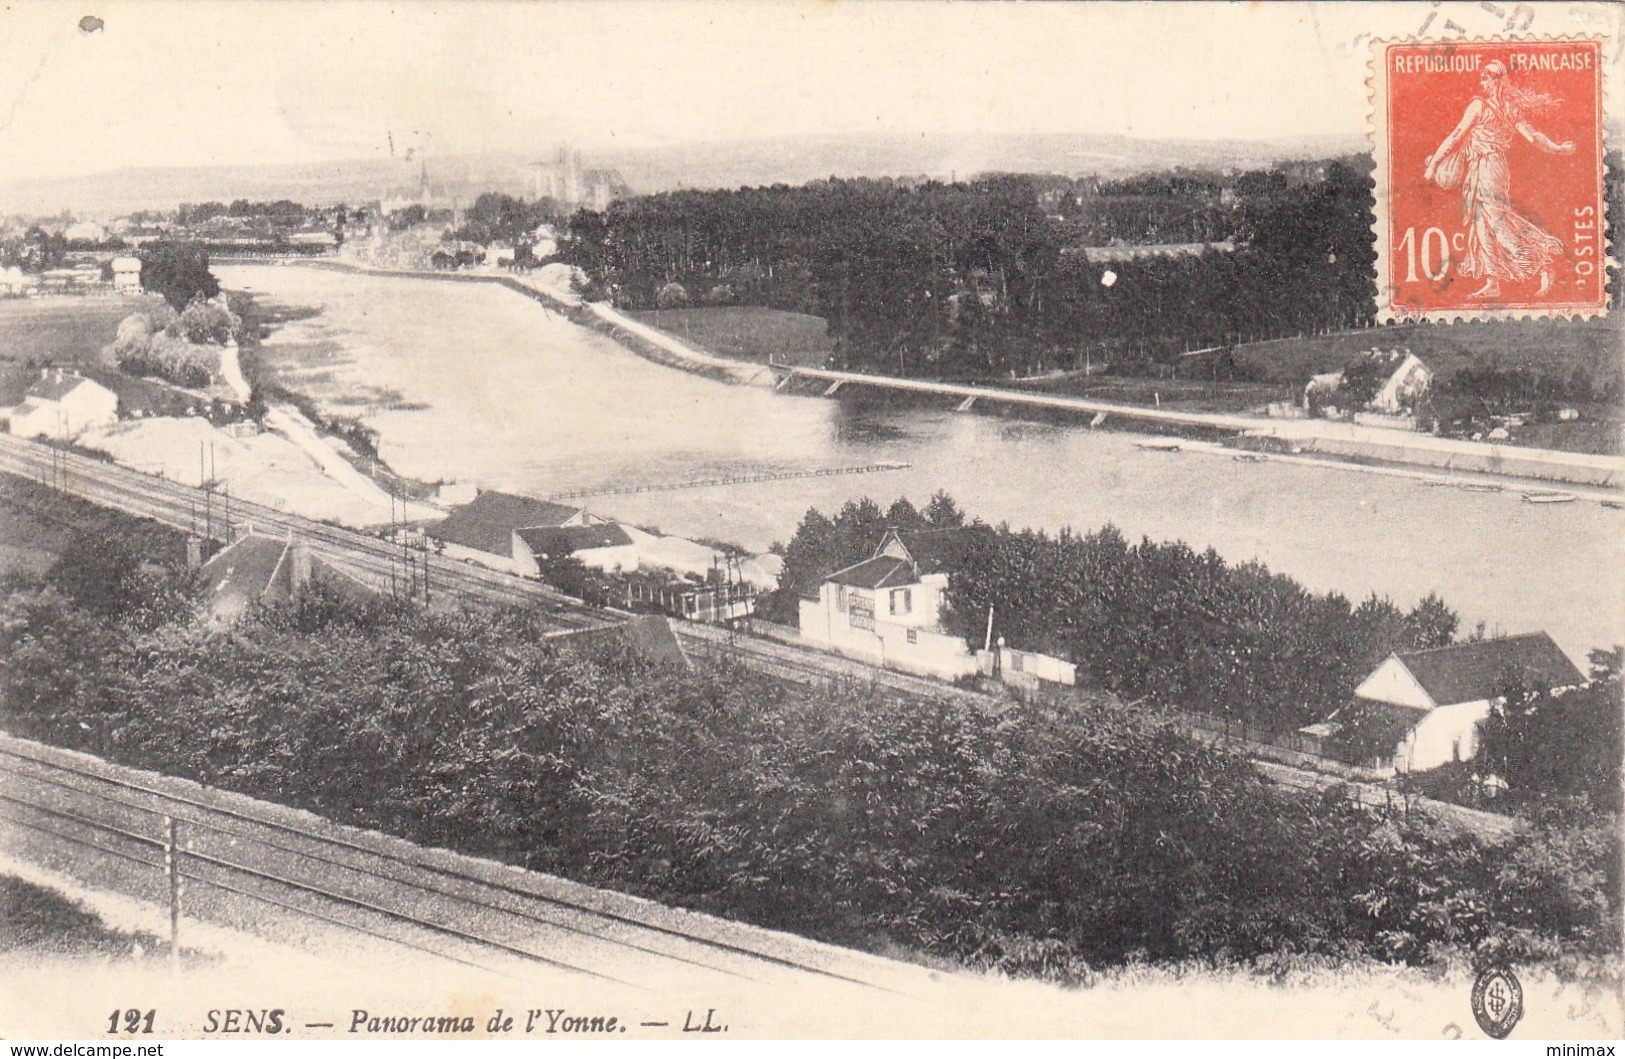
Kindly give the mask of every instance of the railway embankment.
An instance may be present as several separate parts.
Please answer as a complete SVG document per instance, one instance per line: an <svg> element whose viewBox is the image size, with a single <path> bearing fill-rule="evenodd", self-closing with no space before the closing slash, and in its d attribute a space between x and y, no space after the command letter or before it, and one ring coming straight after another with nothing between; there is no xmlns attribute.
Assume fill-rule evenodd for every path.
<svg viewBox="0 0 1625 1059"><path fill-rule="evenodd" d="M92 876L98 886L147 902L174 903L179 936L206 925L330 945L336 927L368 944L506 975L551 969L569 980L658 989L680 974L687 986L731 986L739 983L908 993L926 985L932 976L925 968L751 926L330 821L319 815L0 733L0 846L8 857Z"/></svg>

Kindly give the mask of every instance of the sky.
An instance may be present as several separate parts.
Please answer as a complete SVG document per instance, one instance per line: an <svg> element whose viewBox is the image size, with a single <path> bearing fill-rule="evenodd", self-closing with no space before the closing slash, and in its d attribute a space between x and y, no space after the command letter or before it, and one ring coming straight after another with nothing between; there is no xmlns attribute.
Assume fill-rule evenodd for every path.
<svg viewBox="0 0 1625 1059"><path fill-rule="evenodd" d="M701 2L697 0L468 0L459 3L200 0L131 2L0 0L0 184L77 176L132 167L230 165L385 157L412 148L437 154L525 151L567 141L585 150L835 133L1109 133L1156 139L1257 139L1362 133L1368 106L1364 82L1371 35L1452 32L1502 31L1512 3L1329 4L991 3L860 0ZM1625 6L1561 4L1532 7L1536 31L1620 29ZM102 20L94 33L78 28L87 12Z"/></svg>

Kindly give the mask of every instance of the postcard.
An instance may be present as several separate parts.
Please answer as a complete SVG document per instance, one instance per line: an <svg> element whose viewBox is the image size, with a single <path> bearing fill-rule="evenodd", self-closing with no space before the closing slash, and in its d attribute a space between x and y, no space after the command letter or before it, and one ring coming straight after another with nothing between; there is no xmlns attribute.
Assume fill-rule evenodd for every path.
<svg viewBox="0 0 1625 1059"><path fill-rule="evenodd" d="M1606 3L523 2L25 2L0 9L0 1035L52 1054L158 1055L158 1041L399 1042L935 1039L1540 1041L1551 1056L1597 1055L1622 1033L1621 809L1625 366L1617 301L1625 9Z"/></svg>

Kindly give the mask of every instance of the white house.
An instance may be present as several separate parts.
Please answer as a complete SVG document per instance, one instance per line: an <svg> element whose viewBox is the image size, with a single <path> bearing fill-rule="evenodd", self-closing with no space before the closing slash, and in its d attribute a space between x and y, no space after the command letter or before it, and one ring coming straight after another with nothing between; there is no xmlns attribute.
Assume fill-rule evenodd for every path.
<svg viewBox="0 0 1625 1059"><path fill-rule="evenodd" d="M541 562L573 557L587 566L609 573L627 573L637 569L639 560L638 551L632 539L618 524L605 524L526 528L512 531L513 566L516 573L529 576L539 575Z"/></svg>
<svg viewBox="0 0 1625 1059"><path fill-rule="evenodd" d="M1355 689L1356 703L1387 710L1399 735L1392 763L1399 772L1418 772L1474 757L1477 750L1477 724L1487 717L1501 689L1513 678L1541 691L1577 685L1585 678L1545 632L1540 632L1391 655Z"/></svg>
<svg viewBox="0 0 1625 1059"><path fill-rule="evenodd" d="M142 263L139 258L132 256L120 256L112 258L111 265L113 273L113 286L116 293L139 294L142 289L140 279Z"/></svg>
<svg viewBox="0 0 1625 1059"><path fill-rule="evenodd" d="M1417 401L1426 393L1433 376L1418 357L1408 351L1372 349L1364 355L1390 369L1389 373L1364 408L1380 416L1406 416L1414 411ZM1337 413L1339 408L1338 395L1345 383L1345 371L1312 375L1304 389L1303 408L1311 412L1317 403L1323 405L1328 416ZM1360 409L1343 409L1358 413ZM1380 425L1396 425L1391 422Z"/></svg>
<svg viewBox="0 0 1625 1059"><path fill-rule="evenodd" d="M1372 410L1389 415L1401 415L1409 412L1415 407L1415 403L1427 390L1431 382L1432 374L1417 356L1407 351L1401 361L1368 404Z"/></svg>
<svg viewBox="0 0 1625 1059"><path fill-rule="evenodd" d="M800 600L799 622L802 640L861 660L917 674L952 679L977 673L977 663L963 638L944 632L939 625L950 569L969 529L901 533L888 531L871 558L835 572L824 581L817 598Z"/></svg>
<svg viewBox="0 0 1625 1059"><path fill-rule="evenodd" d="M112 424L117 421L118 398L114 392L94 381L74 373L45 369L25 394L23 401L5 411L9 433L23 437L71 438L91 428Z"/></svg>

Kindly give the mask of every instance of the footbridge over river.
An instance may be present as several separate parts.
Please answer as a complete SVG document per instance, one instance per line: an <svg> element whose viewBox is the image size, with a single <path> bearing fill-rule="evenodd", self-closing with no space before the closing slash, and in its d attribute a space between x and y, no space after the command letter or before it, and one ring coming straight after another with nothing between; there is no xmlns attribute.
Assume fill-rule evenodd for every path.
<svg viewBox="0 0 1625 1059"><path fill-rule="evenodd" d="M1275 438L1295 452L1313 453L1336 459L1372 460L1441 470L1615 488L1625 479L1625 460L1613 455L1561 451L1443 437L1418 432L1317 419L1281 419L1231 414L1181 411L1089 399L1082 397L815 368L773 365L778 390L802 379L817 385L825 396L834 396L845 388L868 387L956 399L958 411L971 411L978 405L1069 411L1092 417L1090 426L1098 426L1109 417L1162 426L1168 432L1202 431Z"/></svg>
<svg viewBox="0 0 1625 1059"><path fill-rule="evenodd" d="M863 386L957 398L960 411L970 411L978 403L1022 406L1128 418L1231 433L1272 430L1276 423L1263 418L1216 413L1187 412L1109 402L1068 395L1049 394L957 383L942 382L823 369L774 365L779 377L774 388L781 389L798 378L826 383L823 393L831 397L843 388Z"/></svg>

